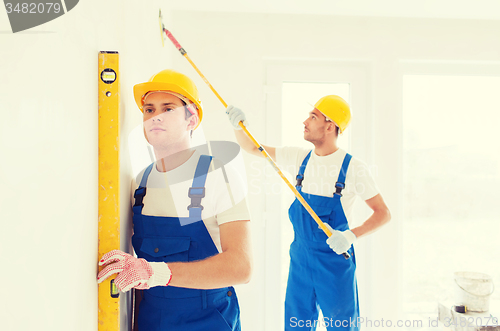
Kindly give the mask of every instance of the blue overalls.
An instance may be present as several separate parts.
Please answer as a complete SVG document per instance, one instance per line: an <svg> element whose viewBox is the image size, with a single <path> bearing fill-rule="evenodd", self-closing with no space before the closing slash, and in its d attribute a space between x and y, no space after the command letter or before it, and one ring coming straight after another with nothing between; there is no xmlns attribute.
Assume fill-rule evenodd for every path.
<svg viewBox="0 0 500 331"><path fill-rule="evenodd" d="M201 202L205 194L205 182L212 156L201 155L198 162L191 188L186 192L192 200L189 208L189 217L162 217L142 215L143 199L146 194L146 184L154 163L145 170L139 187L134 193L135 203L133 207L134 234L132 238L132 243L137 256L153 262L190 262L204 259L219 253L201 217L202 206ZM138 331L218 331L225 330L240 331L239 307L235 292L232 287L208 290L192 289L170 286L157 286L137 293L143 297L139 306L138 325Z"/></svg>
<svg viewBox="0 0 500 331"><path fill-rule="evenodd" d="M295 237L290 247L290 264L285 303L285 330L316 330L314 321L318 320L318 304L325 318L319 324L326 326L328 330L360 330L355 324L359 314L356 277L355 272L356 267L354 251L352 245L348 251L352 258L346 260L343 255L338 255L330 249L326 242L327 237L300 202L296 198L289 209L289 216L294 228ZM341 204L341 192L345 185L345 178L352 155L347 154L343 162L336 185L336 191L332 197L328 197L302 193L302 182L304 178L304 174L311 152L309 152L299 169L296 188L320 218L334 229L342 231L349 229L348 223Z"/></svg>

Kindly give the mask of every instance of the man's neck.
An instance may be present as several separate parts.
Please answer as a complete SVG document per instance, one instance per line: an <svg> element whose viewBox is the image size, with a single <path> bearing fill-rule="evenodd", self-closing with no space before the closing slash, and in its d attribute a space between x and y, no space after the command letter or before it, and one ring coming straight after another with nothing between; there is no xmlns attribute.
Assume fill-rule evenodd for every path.
<svg viewBox="0 0 500 331"><path fill-rule="evenodd" d="M326 156L332 154L338 150L339 148L335 142L331 143L314 143L315 146L314 153L319 156Z"/></svg>
<svg viewBox="0 0 500 331"><path fill-rule="evenodd" d="M180 166L186 162L193 154L195 150L190 148L187 145L185 148L181 149L178 148L164 149L159 150L155 148L156 164L157 169L161 172L165 172L170 171Z"/></svg>

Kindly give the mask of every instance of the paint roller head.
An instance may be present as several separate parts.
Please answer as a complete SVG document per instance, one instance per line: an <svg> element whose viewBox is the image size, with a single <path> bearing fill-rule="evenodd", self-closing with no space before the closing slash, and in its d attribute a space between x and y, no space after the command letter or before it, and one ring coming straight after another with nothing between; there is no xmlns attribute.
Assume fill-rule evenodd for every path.
<svg viewBox="0 0 500 331"><path fill-rule="evenodd" d="M161 37L162 43L163 48L164 46L164 37L165 39L164 33L165 27L163 23L163 17L162 19L161 9L159 9L159 21Z"/></svg>

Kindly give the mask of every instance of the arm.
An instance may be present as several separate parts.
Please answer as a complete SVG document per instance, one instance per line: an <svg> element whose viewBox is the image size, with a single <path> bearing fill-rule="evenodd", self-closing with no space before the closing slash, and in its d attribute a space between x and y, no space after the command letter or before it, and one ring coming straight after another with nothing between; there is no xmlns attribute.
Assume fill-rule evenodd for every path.
<svg viewBox="0 0 500 331"><path fill-rule="evenodd" d="M373 210L373 213L362 225L351 230L342 231L334 230L326 223L325 224L330 230L332 234L327 240L326 242L335 253L340 254L345 253L357 239L370 233L373 232L390 220L391 216L389 210L385 204L380 194L378 194L366 201L367 205Z"/></svg>
<svg viewBox="0 0 500 331"><path fill-rule="evenodd" d="M116 249L105 254L98 264L105 267L98 273L98 284L114 274L118 273L115 282L119 290L125 292L133 288L146 289L156 286L166 286L171 285L189 288L206 289L219 288L239 284L248 283L251 274L252 266L248 221L234 221L220 225L220 232L221 244L223 252L201 261L168 263L160 262L148 262L144 259L139 259Z"/></svg>
<svg viewBox="0 0 500 331"><path fill-rule="evenodd" d="M373 210L373 214L361 225L351 230L357 238L359 238L375 231L383 225L390 221L391 215L389 210L380 194L378 194L373 197L365 201L368 206Z"/></svg>
<svg viewBox="0 0 500 331"><path fill-rule="evenodd" d="M207 289L219 288L239 284L249 283L252 269L252 263L250 241L250 223L247 221L234 221L220 225L220 233L222 253L200 261L184 263L180 262L168 264L172 272L172 278L169 285L188 288Z"/></svg>
<svg viewBox="0 0 500 331"><path fill-rule="evenodd" d="M241 148L250 154L256 156L265 157L262 153L246 134L243 130L234 130L237 141ZM276 162L276 149L277 148L269 146L263 145L262 146L267 152L272 159Z"/></svg>

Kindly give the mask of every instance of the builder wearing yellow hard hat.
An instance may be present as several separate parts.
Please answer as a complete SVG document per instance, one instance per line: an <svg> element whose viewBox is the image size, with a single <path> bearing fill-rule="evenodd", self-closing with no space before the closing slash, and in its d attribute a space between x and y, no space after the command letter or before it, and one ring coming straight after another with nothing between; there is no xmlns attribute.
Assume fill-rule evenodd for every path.
<svg viewBox="0 0 500 331"><path fill-rule="evenodd" d="M390 213L366 165L337 146L338 137L347 129L351 119L350 107L340 96L329 95L318 100L304 122L304 139L313 144L313 149L263 146L270 156L279 165L291 170L296 178L296 189L320 218L332 234L328 239L296 197L289 209L289 217L294 229L295 237L290 247L290 265L285 304L285 330L313 330L312 326L317 324L319 306L324 317L323 323L328 330L358 330L358 326L355 322L359 315L356 275L356 260L353 244L356 240L374 231L390 220ZM252 155L263 156L261 152L241 129L238 123L242 121L244 125L247 117L240 109L230 106L225 110L235 130L236 138L241 147ZM354 227L352 220L352 208L357 195L373 210L372 215L359 226ZM346 259L342 254L350 257Z"/></svg>
<svg viewBox="0 0 500 331"><path fill-rule="evenodd" d="M238 178L237 171L225 165L223 175L220 168L212 166L217 160L192 148L190 132L198 127L203 117L202 105L195 84L187 76L172 70L163 70L155 75L147 82L134 86L134 98L143 115L144 134L154 150L156 161L141 172L133 183L133 215L134 231L132 242L137 258L117 249L104 255L99 263L105 267L98 275L99 282L116 273L115 283L122 292L135 288L138 300L137 325L139 331L158 330L240 330L239 307L233 285L249 282L251 264L248 213L244 192L232 192L232 197L228 196L225 178ZM188 174L189 180L178 182ZM231 206L231 200L240 202Z"/></svg>

